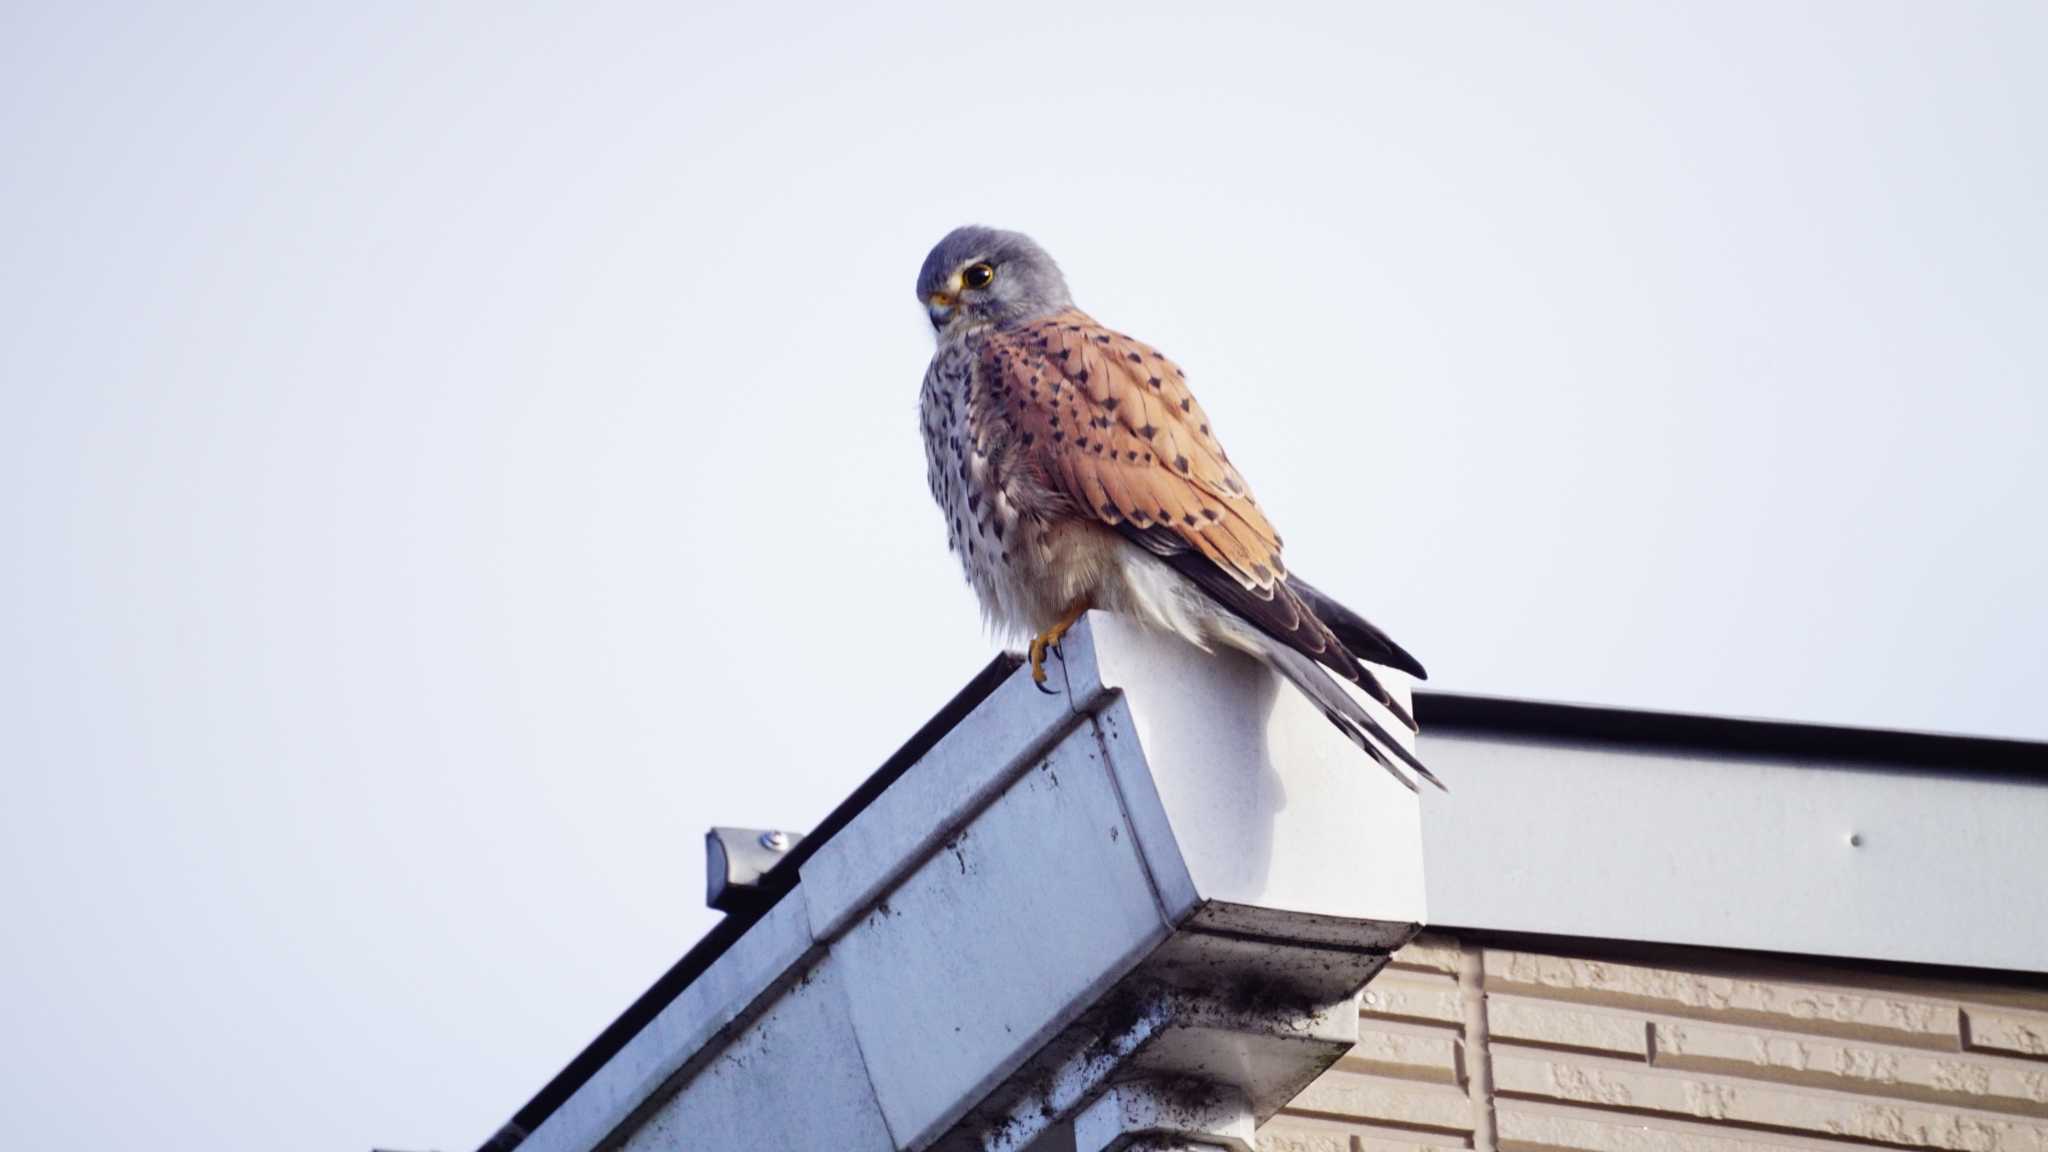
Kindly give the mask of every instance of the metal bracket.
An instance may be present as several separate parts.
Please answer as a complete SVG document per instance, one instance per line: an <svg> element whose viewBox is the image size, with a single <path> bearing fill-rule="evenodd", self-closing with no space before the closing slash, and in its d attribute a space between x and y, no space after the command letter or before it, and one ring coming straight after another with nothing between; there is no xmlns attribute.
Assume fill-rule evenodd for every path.
<svg viewBox="0 0 2048 1152"><path fill-rule="evenodd" d="M712 908L729 913L752 909L765 902L765 894L760 886L762 876L777 864L802 837L775 830L767 830L715 827L706 833L706 902Z"/></svg>

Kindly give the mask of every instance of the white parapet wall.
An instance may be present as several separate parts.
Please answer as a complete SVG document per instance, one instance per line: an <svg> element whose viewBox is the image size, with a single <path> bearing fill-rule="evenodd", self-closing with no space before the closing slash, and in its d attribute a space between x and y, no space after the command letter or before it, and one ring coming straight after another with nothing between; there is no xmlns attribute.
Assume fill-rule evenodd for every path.
<svg viewBox="0 0 2048 1152"><path fill-rule="evenodd" d="M1097 613L1067 637L1047 695L1019 669L799 864L798 882L525 1138L521 1152L583 1152L597 1148L861 1150L1115 1148L1133 1140L1197 1139L1230 1148L1335 1061L1357 1038L1356 994L1426 919L1420 798L1380 771L1295 692L1248 659L1205 654Z"/></svg>
<svg viewBox="0 0 2048 1152"><path fill-rule="evenodd" d="M1731 735L1689 746L1636 739L1432 725L1426 717L1421 753L1453 790L1430 804L1424 834L1433 923L1486 930L2024 972L2048 972L2048 747L1918 735L1860 731L1851 749L1834 739L1789 740L1753 731L1775 726L1723 720ZM1696 726L1700 718L1640 715L1667 729Z"/></svg>

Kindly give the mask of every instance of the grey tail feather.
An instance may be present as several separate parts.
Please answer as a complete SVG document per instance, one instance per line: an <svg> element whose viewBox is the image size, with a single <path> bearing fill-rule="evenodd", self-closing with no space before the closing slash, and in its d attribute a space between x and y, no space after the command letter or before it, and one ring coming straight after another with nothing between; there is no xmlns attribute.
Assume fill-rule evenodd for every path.
<svg viewBox="0 0 2048 1152"><path fill-rule="evenodd" d="M1407 767L1443 791L1448 792L1447 786L1390 734L1356 699L1345 692L1325 669L1293 649L1276 643L1268 643L1264 652L1266 662L1308 696L1334 725L1399 781L1413 791L1417 786L1385 755L1389 751Z"/></svg>
<svg viewBox="0 0 2048 1152"><path fill-rule="evenodd" d="M1376 700L1389 710L1391 714L1412 732L1419 732L1419 726L1408 709L1386 689L1384 685L1368 666L1354 656L1351 664L1359 675L1358 683Z"/></svg>

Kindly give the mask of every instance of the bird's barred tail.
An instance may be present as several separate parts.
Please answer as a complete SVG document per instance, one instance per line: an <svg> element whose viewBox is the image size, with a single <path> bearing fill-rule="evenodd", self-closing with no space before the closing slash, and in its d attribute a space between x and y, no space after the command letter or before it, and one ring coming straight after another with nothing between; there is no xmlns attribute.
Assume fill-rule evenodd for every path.
<svg viewBox="0 0 2048 1152"><path fill-rule="evenodd" d="M1321 666L1290 647L1269 641L1261 653L1263 660L1313 701L1334 725L1400 782L1414 791L1417 785L1389 758L1389 754L1442 791L1449 790L1412 752L1392 737L1382 725Z"/></svg>

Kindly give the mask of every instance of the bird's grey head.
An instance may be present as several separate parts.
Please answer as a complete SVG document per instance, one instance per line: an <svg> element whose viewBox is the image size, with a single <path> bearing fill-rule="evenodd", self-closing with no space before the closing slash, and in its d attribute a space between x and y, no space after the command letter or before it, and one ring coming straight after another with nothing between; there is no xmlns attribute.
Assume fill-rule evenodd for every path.
<svg viewBox="0 0 2048 1152"><path fill-rule="evenodd" d="M950 232L928 253L917 279L917 295L942 339L947 335L990 324L1004 325L1035 320L1073 306L1063 276L1052 258L1030 238L1020 233L967 225Z"/></svg>

